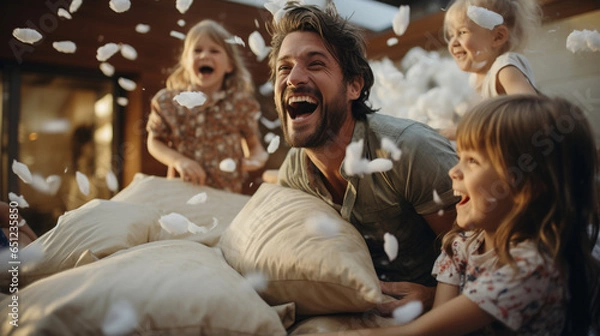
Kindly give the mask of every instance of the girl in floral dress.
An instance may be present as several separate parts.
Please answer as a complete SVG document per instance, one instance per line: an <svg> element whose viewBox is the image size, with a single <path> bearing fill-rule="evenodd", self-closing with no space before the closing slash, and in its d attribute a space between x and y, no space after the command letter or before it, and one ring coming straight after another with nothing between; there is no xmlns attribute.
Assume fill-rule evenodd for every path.
<svg viewBox="0 0 600 336"><path fill-rule="evenodd" d="M147 143L150 154L156 159L169 167L168 177L178 175L185 181L240 193L248 172L260 169L266 162L268 155L261 143L258 125L260 106L253 96L254 89L250 74L246 68L235 44L235 38L221 25L211 20L203 20L190 29L187 33L179 63L167 80L167 87L156 94L152 100L151 109L147 125L148 136ZM182 93L195 95L206 99L203 103L185 106L179 103ZM247 143L248 153L244 153L243 142Z"/></svg>
<svg viewBox="0 0 600 336"><path fill-rule="evenodd" d="M449 171L455 192L462 200L456 205L457 217L455 227L443 238L443 251L436 262L432 272L438 281L433 309L408 324L378 329L354 330L354 335L462 335L471 333L489 335L598 335L600 319L600 264L591 254L599 229L597 181L598 171L595 143L591 128L581 110L564 99L530 95L512 95L492 98L474 107L459 123L457 140L459 163Z"/></svg>

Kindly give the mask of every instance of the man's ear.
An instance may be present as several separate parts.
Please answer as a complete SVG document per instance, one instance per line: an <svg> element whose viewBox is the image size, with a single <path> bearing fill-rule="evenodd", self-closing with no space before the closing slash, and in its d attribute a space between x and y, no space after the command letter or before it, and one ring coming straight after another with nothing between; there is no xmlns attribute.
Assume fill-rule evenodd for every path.
<svg viewBox="0 0 600 336"><path fill-rule="evenodd" d="M502 24L497 26L493 29L493 44L492 42L493 47L498 48L502 47L508 40L509 36L509 32L507 27Z"/></svg>
<svg viewBox="0 0 600 336"><path fill-rule="evenodd" d="M348 84L348 88L347 93L349 100L355 100L359 98L363 89L364 85L364 80L361 76L356 76L355 78L351 80Z"/></svg>

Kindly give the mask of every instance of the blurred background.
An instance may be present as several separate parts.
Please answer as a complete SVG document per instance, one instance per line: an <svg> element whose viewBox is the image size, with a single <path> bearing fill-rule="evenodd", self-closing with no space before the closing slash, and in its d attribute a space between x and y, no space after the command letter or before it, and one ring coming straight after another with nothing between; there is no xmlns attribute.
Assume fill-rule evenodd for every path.
<svg viewBox="0 0 600 336"><path fill-rule="evenodd" d="M173 0L133 0L130 10L118 14L109 8L108 1L83 1L78 10L66 16L72 0L0 1L0 71L2 98L0 109L1 173L0 180L1 200L8 201L8 192L23 196L31 206L20 210L37 234L41 234L53 227L58 216L94 198L109 198L130 183L136 173L165 176L167 168L151 157L147 151L145 126L152 96L165 85L165 80L181 52L182 40L173 35L184 33L199 20L210 18L222 24L233 34L242 38L247 44L242 49L257 88L256 97L261 104L263 116L260 125L266 148L270 137L281 134L268 85L269 71L267 60L259 61L248 47L248 36L256 30L270 43L265 24L272 16L264 7L265 0L195 0L184 14L177 10ZM336 0L338 11L363 29L368 42L368 56L377 77L370 102L382 112L417 119L436 127L458 121L461 100L468 101L470 94L466 74L460 72L448 56L442 32L443 12L449 1ZM590 116L600 142L600 52L572 53L565 46L567 36L574 30L600 30L600 2L596 0L539 0L544 13L543 25L532 39L525 53L533 67L537 85L546 94L564 96L580 104ZM110 76L100 70L96 54L98 47L110 42L130 45L138 53L135 59L117 53L107 61L115 68ZM48 179L49 190L39 191L21 181L11 170L13 159L23 163L40 179ZM411 6L411 20L405 35L394 36L391 22L400 5ZM12 36L14 28L34 28L43 35L42 40L31 45L20 42ZM265 169L277 169L289 148L283 141L278 150L271 155ZM77 170L90 179L90 193L86 197L78 189L74 178ZM53 48L53 42L72 41L78 47L74 53L62 53ZM261 171L252 175L244 192L251 195L261 183ZM107 187L106 175L114 172L119 184L117 191ZM120 77L136 82L135 90L125 90L117 83ZM135 30L139 23L151 28L144 34ZM306 0L310 3L320 4L326 1ZM427 105L427 101L436 101L438 105ZM449 112L439 112L450 104Z"/></svg>

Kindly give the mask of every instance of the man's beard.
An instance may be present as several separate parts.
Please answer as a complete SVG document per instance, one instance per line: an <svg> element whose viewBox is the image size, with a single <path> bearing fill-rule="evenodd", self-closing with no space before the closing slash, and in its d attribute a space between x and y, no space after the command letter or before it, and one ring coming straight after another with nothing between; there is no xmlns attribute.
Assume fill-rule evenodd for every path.
<svg viewBox="0 0 600 336"><path fill-rule="evenodd" d="M352 103L344 101L347 91L346 87L342 86L336 95L334 100L327 104L321 98L321 119L312 133L306 136L299 136L301 134L291 135L288 130L288 121L290 117L283 107L285 105L282 101L279 113L283 122L283 132L286 142L293 147L309 148L314 149L322 147L331 142L335 141L339 131L348 117L348 104Z"/></svg>

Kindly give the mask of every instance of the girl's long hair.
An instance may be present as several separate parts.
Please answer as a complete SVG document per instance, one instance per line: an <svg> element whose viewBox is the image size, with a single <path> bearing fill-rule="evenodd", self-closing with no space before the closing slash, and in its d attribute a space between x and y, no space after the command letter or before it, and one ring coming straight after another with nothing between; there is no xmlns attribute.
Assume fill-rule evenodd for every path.
<svg viewBox="0 0 600 336"><path fill-rule="evenodd" d="M205 34L224 49L233 67L232 72L225 75L222 90L233 89L254 94L254 86L252 78L236 45L232 42L233 36L223 26L212 20L202 20L191 28L186 35L182 52L178 63L166 82L167 89L176 90L192 90L195 82L191 76L190 66L190 59L200 35Z"/></svg>
<svg viewBox="0 0 600 336"><path fill-rule="evenodd" d="M600 228L598 206L598 161L593 132L582 110L565 99L528 95L512 95L496 97L479 104L463 117L457 129L457 145L460 150L473 150L485 152L500 175L509 185L509 190L505 197L512 197L514 205L496 231L494 241L500 264L509 264L516 268L516 263L509 250L513 245L525 240L535 241L539 251L551 257L561 272L568 286L569 297L565 333L571 335L587 334L588 327L597 330L600 319L599 291L600 287L600 264L591 254ZM456 227L444 238L443 249L452 256L451 242L460 229Z"/></svg>

